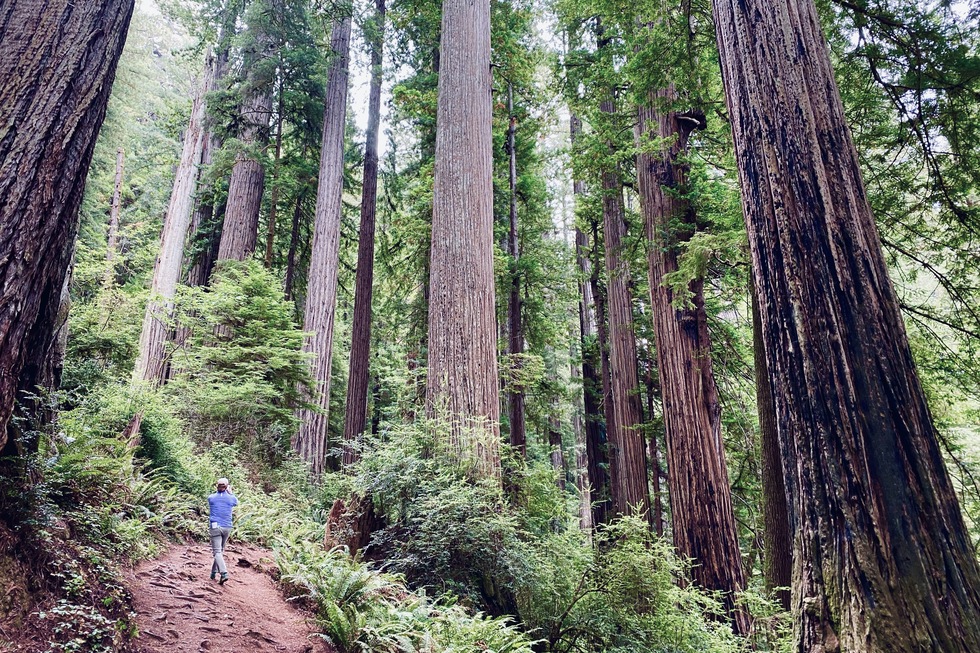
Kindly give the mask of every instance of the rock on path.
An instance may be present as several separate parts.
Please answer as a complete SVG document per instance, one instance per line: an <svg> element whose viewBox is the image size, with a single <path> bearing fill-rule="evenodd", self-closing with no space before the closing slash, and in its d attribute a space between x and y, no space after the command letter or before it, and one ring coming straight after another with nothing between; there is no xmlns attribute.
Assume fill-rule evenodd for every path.
<svg viewBox="0 0 980 653"><path fill-rule="evenodd" d="M266 570L274 566L270 551L238 544L232 545L224 552L230 578L224 586L208 579L212 560L209 546L201 543L188 546L174 546L162 557L138 564L128 585L133 595L140 636L135 645L139 653L275 653L334 653L334 649L316 635L310 615L286 601Z"/></svg>

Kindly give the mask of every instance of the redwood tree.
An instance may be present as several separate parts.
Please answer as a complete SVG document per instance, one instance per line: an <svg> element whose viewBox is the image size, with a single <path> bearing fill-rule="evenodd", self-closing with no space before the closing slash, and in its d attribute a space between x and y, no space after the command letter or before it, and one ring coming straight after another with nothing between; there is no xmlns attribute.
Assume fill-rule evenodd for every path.
<svg viewBox="0 0 980 653"><path fill-rule="evenodd" d="M459 0L444 0L441 24L429 292L427 410L430 415L448 423L450 446L461 459L472 463L477 474L494 477L500 476L499 445L499 398L493 252L492 161L490 49L490 3Z"/></svg>
<svg viewBox="0 0 980 653"><path fill-rule="evenodd" d="M133 374L134 381L164 382L166 369L165 347L170 328L169 322L173 309L173 300L181 273L185 242L190 225L194 206L193 196L207 133L204 127L205 102L204 94L211 84L207 77L198 85L185 134L181 157L177 170L160 241L160 248L156 260L140 338L139 351Z"/></svg>
<svg viewBox="0 0 980 653"><path fill-rule="evenodd" d="M622 185L618 169L611 165L602 172L603 227L607 281L609 364L613 422L607 425L612 496L614 509L619 514L630 514L635 511L647 519L651 517L646 465L646 453L643 436L639 429L642 418L641 400L636 391L639 385L636 366L637 356L635 335L633 329L632 298L629 286L629 266L620 253L626 233L626 227L622 196ZM601 102L601 111L607 115L615 112L615 105L611 99Z"/></svg>
<svg viewBox="0 0 980 653"><path fill-rule="evenodd" d="M382 53L386 6L384 0L376 0L376 12L369 36L371 47L371 82L369 94L368 118L363 169L363 180L357 266L356 270L354 310L344 433L345 447L343 461L345 467L358 459L358 448L352 445L360 439L365 427L370 366L370 349L372 321L372 303L378 168L378 145L382 75Z"/></svg>
<svg viewBox="0 0 980 653"><path fill-rule="evenodd" d="M311 370L318 394L314 402L321 410L303 409L300 414L301 424L291 443L302 459L309 463L314 474L320 474L325 466L332 351L337 288L344 166L344 133L347 103L349 54L351 18L349 13L335 19L331 37L332 60L329 67L326 90L319 178L305 309L304 330L310 334L304 344L304 350L312 353Z"/></svg>
<svg viewBox="0 0 980 653"><path fill-rule="evenodd" d="M109 0L88 2L11 0L0 5L0 125L5 125L0 135L0 455L21 455L36 447L36 441L19 439L8 428L17 401L54 382L44 374L56 346L57 317L78 226L78 212L97 135L103 122L110 91L134 7L134 0Z"/></svg>
<svg viewBox="0 0 980 653"><path fill-rule="evenodd" d="M798 651L980 651L980 571L940 449L937 435L915 367L867 197L813 0L713 0L718 44L734 139L768 369L770 374L794 539L793 580L794 647Z"/></svg>
<svg viewBox="0 0 980 653"><path fill-rule="evenodd" d="M684 159L690 134L704 117L679 113L668 106L678 98L672 87L650 95L648 102L638 107L637 138L639 149L637 160L637 181L648 242L649 287L663 410L674 545L680 554L693 560L692 579L703 588L723 592L723 599L737 632L747 633L749 625L746 613L736 607L736 594L744 589L746 581L739 548L721 428L719 396L713 373L702 278L688 282L689 305L678 306L674 291L664 283L666 275L678 270L678 244L693 233L694 211L683 195L688 176Z"/></svg>
<svg viewBox="0 0 980 653"><path fill-rule="evenodd" d="M249 22L253 39L245 49L243 64L248 76L242 88L242 96L239 112L240 127L239 131L240 147L237 153L229 181L223 226L217 256L218 260L243 260L255 252L259 215L265 183L265 168L260 152L268 145L270 120L273 108L273 90L276 66L270 63L269 55L274 44L268 23L272 16L260 15L265 11L278 12L277 1L272 1L269 7L259 4L251 7Z"/></svg>

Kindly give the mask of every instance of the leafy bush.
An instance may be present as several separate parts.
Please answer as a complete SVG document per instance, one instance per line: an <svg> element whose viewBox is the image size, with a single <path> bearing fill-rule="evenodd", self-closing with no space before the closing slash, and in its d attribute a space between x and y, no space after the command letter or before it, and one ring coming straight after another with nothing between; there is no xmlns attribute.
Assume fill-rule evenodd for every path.
<svg viewBox="0 0 980 653"><path fill-rule="evenodd" d="M174 351L171 361L175 376L164 391L178 406L200 442L239 442L251 453L276 465L289 449L289 439L297 425L295 409L307 405L305 393L311 385L306 355L301 350L304 335L294 323L292 304L282 299L280 282L257 262L223 261L216 269L207 288L184 288L178 299L178 323L186 335L185 346Z"/></svg>

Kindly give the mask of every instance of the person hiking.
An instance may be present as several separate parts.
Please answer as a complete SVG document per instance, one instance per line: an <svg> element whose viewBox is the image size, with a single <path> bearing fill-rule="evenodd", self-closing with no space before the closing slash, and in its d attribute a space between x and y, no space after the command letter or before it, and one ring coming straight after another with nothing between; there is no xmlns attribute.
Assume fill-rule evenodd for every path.
<svg viewBox="0 0 980 653"><path fill-rule="evenodd" d="M216 492L208 497L210 511L209 516L210 527L209 531L214 560L209 578L213 581L220 572L219 585L228 581L228 574L223 555L232 527L232 509L238 505L238 500L231 491L228 478L219 478L216 483Z"/></svg>

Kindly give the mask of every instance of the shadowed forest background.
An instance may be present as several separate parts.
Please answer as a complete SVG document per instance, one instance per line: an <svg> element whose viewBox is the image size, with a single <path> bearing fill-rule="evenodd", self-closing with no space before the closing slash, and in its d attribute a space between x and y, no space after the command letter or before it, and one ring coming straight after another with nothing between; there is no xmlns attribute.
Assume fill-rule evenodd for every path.
<svg viewBox="0 0 980 653"><path fill-rule="evenodd" d="M126 575L135 563L160 556L176 542L204 541L207 498L216 477L228 476L239 498L233 538L272 549L281 592L315 614L315 630L340 652L978 651L980 643L980 3L919 0L460 1L162 0L34 3L11 0L0 18L0 651L138 651L141 640Z"/></svg>

